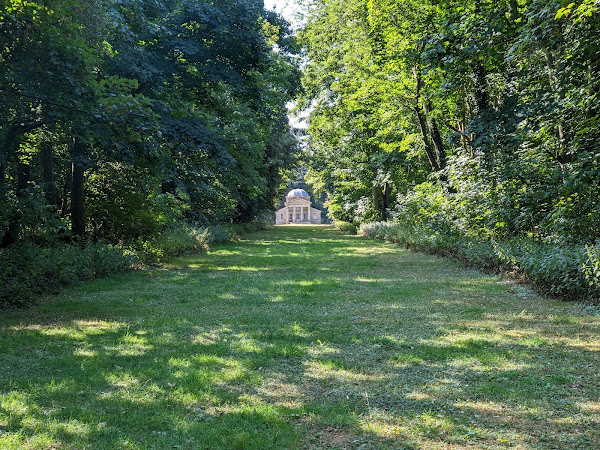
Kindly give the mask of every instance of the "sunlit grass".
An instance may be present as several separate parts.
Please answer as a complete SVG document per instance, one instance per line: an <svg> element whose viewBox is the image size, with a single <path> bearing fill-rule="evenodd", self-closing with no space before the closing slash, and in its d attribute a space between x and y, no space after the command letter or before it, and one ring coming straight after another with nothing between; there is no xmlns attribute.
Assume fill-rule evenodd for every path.
<svg viewBox="0 0 600 450"><path fill-rule="evenodd" d="M576 304L561 303L538 297L526 289L434 257L410 252L393 245L339 234L329 227L287 226L252 235L199 256L179 258L161 268L96 281L41 301L35 309L3 313L0 322L0 448L228 448L595 448L600 440L600 319Z"/></svg>

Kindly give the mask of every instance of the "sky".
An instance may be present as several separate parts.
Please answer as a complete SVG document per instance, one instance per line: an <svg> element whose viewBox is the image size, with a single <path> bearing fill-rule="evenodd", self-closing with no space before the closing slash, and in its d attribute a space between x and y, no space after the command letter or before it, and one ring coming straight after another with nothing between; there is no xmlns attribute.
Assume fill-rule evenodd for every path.
<svg viewBox="0 0 600 450"><path fill-rule="evenodd" d="M298 6L295 0L264 0L265 8L269 10L275 8L277 12L281 13L288 21L293 22L293 13L297 10Z"/></svg>
<svg viewBox="0 0 600 450"><path fill-rule="evenodd" d="M265 8L269 10L275 9L276 11L280 13L289 21L293 24L298 22L294 18L294 13L300 8L295 0L264 0ZM306 129L307 124L302 117L297 117L289 113L288 118L291 126L297 128ZM294 106L292 102L287 105L289 110Z"/></svg>

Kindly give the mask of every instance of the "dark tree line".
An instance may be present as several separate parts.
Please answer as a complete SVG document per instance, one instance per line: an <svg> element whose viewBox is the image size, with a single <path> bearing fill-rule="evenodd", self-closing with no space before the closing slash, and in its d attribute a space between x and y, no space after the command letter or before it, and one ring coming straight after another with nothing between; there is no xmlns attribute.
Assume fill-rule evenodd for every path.
<svg viewBox="0 0 600 450"><path fill-rule="evenodd" d="M297 143L289 131L285 106L299 87L295 44L287 24L279 15L265 10L261 0L46 0L33 1L1 0L0 9L0 244L4 248L23 240L43 244L58 239L101 239L116 243L160 232L175 222L202 224L251 221L272 208L284 173L294 160Z"/></svg>

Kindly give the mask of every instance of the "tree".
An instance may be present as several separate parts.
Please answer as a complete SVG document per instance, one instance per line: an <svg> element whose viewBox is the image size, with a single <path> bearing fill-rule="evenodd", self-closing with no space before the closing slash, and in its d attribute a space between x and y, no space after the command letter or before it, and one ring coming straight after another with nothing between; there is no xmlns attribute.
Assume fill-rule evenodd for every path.
<svg viewBox="0 0 600 450"><path fill-rule="evenodd" d="M366 216L351 206L367 196L366 189L388 179L394 193L405 195L428 174L470 232L486 236L533 235L542 238L593 241L599 235L597 164L599 27L597 2L587 0L571 3L557 1L509 0L498 2L471 0L467 2L395 0L389 1L322 0L311 3L308 22L303 33L309 61L304 79L306 91L304 106L312 109L311 124L312 179L329 192L330 211L358 221L377 219L383 215ZM370 207L381 205L374 188ZM377 170L367 176L363 163ZM427 196L430 188L417 191Z"/></svg>
<svg viewBox="0 0 600 450"><path fill-rule="evenodd" d="M147 1L121 0L91 1L83 0L23 2L16 0L5 0L1 7L0 48L0 144L0 200L2 204L2 243L7 247L34 230L24 220L25 203L36 200L40 212L30 223L58 219L61 231L68 225L71 238L109 238L120 241L140 236L134 228L110 221L124 220L122 214L111 214L103 200L108 193L115 196L126 215L150 223L158 223L166 198L176 203L175 209L184 211L186 221L197 223L251 220L271 207L284 170L291 162L297 146L288 129L285 105L295 93L298 85L294 40L285 21L276 14L264 11L262 3L253 0L220 2L180 0ZM138 230L157 231L151 226L139 226Z"/></svg>

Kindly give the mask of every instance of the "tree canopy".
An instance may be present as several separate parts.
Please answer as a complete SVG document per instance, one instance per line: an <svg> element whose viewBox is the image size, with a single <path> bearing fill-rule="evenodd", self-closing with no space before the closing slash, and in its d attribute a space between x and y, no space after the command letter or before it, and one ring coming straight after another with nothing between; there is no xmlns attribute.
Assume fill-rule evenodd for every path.
<svg viewBox="0 0 600 450"><path fill-rule="evenodd" d="M532 235L544 238L592 243L600 236L599 118L600 6L595 0L572 2L557 0L454 1L450 0L318 0L309 3L307 23L300 36L308 61L303 80L303 107L311 109L309 130L312 156L309 174L315 188L328 192L329 213L338 219L357 222L385 219L402 208L402 199L416 191L422 200L437 191L465 232L497 236Z"/></svg>
<svg viewBox="0 0 600 450"><path fill-rule="evenodd" d="M118 242L161 231L172 218L198 224L250 221L271 209L286 170L290 169L297 152L297 143L289 129L286 104L298 90L297 45L287 22L255 0L141 0L1 0L0 5L0 235L4 248L22 240L85 237Z"/></svg>

